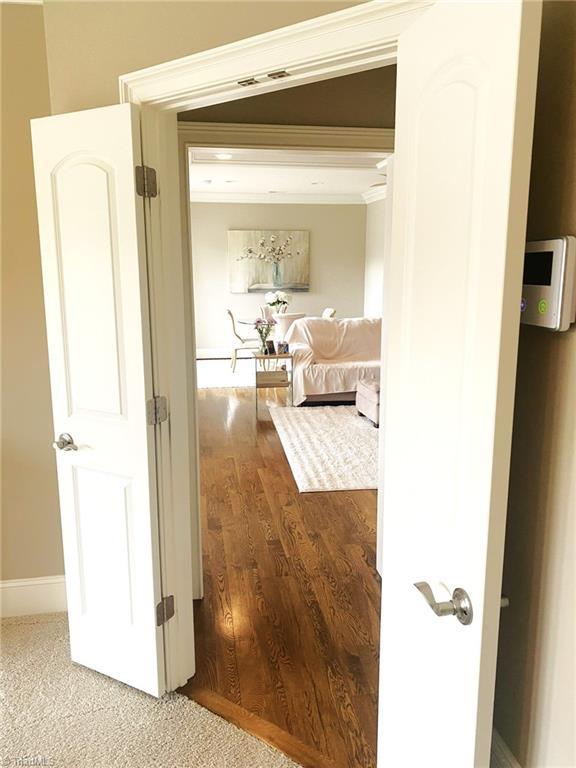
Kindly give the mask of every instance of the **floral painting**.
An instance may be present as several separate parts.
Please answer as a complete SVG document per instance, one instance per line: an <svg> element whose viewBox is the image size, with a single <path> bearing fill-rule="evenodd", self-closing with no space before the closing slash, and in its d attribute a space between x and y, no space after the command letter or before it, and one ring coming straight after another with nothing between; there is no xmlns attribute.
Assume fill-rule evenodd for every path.
<svg viewBox="0 0 576 768"><path fill-rule="evenodd" d="M268 292L272 289L281 289L296 292L309 290L309 232L305 230L228 230L228 252L230 291L236 293Z"/></svg>

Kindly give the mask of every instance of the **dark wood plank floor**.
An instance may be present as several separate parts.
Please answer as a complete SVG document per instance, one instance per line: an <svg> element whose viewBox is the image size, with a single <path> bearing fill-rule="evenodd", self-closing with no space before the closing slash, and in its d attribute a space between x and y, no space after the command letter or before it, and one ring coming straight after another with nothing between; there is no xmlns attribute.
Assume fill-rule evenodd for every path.
<svg viewBox="0 0 576 768"><path fill-rule="evenodd" d="M342 768L370 768L375 765L380 587L375 568L376 492L366 491L299 494L272 422L255 422L253 390L245 389L200 390L199 397L205 598L195 603L197 674L181 691L207 705L219 697L232 705L230 718L242 726L241 712L250 713L251 723L270 724L270 731L283 732L328 759L324 763ZM287 752L291 751L271 737L271 741Z"/></svg>

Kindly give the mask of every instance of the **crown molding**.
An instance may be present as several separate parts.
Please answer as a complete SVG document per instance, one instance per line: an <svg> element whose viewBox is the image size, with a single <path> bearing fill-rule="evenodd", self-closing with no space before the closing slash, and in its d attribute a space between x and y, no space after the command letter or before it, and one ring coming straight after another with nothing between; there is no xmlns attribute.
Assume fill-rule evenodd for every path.
<svg viewBox="0 0 576 768"><path fill-rule="evenodd" d="M119 81L121 101L150 105L166 111L183 111L260 94L395 63L399 36L432 4L432 0L372 0L365 3L175 60L120 76ZM281 79L272 79L269 74L284 69L290 75ZM241 85L241 81L250 81L248 86Z"/></svg>
<svg viewBox="0 0 576 768"><path fill-rule="evenodd" d="M181 120L178 124L179 143L186 146L212 146L222 148L248 147L257 148L329 149L333 150L393 152L395 131L390 129L255 124L221 123L192 123ZM326 194L275 194L261 193L245 194L218 192L193 192L190 197L191 202L221 203L357 205L369 204L386 196L386 187L378 187L361 194L332 195Z"/></svg>
<svg viewBox="0 0 576 768"><path fill-rule="evenodd" d="M387 186L383 185L369 190L362 194L363 201L368 204L381 200L385 199L387 196Z"/></svg>
<svg viewBox="0 0 576 768"><path fill-rule="evenodd" d="M348 194L334 195L277 193L273 194L267 193L240 193L234 194L214 192L195 192L190 195L190 203L210 203L256 204L322 205L366 205L363 195Z"/></svg>
<svg viewBox="0 0 576 768"><path fill-rule="evenodd" d="M0 0L0 4L30 5L40 5L40 6L44 4L44 0Z"/></svg>
<svg viewBox="0 0 576 768"><path fill-rule="evenodd" d="M389 152L394 152L395 129L285 125L230 123L192 122L178 121L178 134L187 143L194 146L214 146L230 148L236 147L299 148L316 148Z"/></svg>

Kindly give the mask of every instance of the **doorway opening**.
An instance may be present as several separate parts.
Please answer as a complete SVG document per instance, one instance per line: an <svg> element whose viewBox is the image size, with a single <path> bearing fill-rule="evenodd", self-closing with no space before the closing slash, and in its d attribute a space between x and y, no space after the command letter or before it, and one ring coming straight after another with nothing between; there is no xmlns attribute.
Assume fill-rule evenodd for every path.
<svg viewBox="0 0 576 768"><path fill-rule="evenodd" d="M181 692L269 741L303 764L357 768L376 765L380 579L376 569L378 406L361 415L356 405L358 382L369 383L376 394L380 380L387 165L391 147L382 139L394 128L395 67L387 67L181 115L196 129L218 117L218 131L229 130L229 141L218 146L188 146L189 211L194 299L202 523L204 598L194 603L197 673ZM278 143L286 125L269 123L272 111L277 121L307 116L318 124L298 125L299 147L264 145L265 130ZM269 355L261 359L257 321L267 322ZM348 135L349 148L329 148L329 135L334 128ZM354 120L341 113L355 93ZM364 142L371 136L375 146L368 152L357 138L362 131ZM323 362L306 360L307 353L321 349Z"/></svg>
<svg viewBox="0 0 576 768"><path fill-rule="evenodd" d="M270 91L287 75L305 81L376 66L400 53L398 116L403 132L397 150L390 313L386 362L385 466L386 524L382 562L386 631L381 634L379 721L379 762L395 764L487 764L490 743L513 392L518 334L517 312L522 261L540 18L539 4L433 4L432 9L374 2L124 77L121 84L124 104L41 120L35 127L35 156L48 314L56 433L78 436L78 452L65 440L58 458L67 554L72 658L158 696L179 686L195 672L192 626L193 560L193 467L196 397L191 354L190 282L184 281L176 164L176 109L241 97L247 86ZM428 581L470 592L475 622L457 623L448 600L426 606L420 594L432 595ZM124 509L124 525L101 527L94 504L109 511ZM78 269L77 243L104 243L88 252L93 272ZM108 286L108 301L87 312L84 297L94 298L94 285ZM73 280L82 278L81 291L63 291L62 263ZM450 752L438 737L448 716L452 724ZM124 611L112 638L109 632L110 606ZM113 255L122 261L120 295L114 289ZM129 515L129 483L138 491L138 515ZM117 219L124 247L117 247L109 227ZM120 477L117 468L134 456L140 462ZM117 178L118 206L109 191L108 176ZM126 338L129 357L111 353ZM93 339L100 357L87 354L86 338ZM112 573L99 553L111 551L113 542ZM142 527L128 548L126 532ZM134 386L124 388L118 364ZM121 295L127 312L117 312L116 296ZM81 516L92 524L79 536ZM63 318L73 344L64 344ZM81 375L70 380L70 362ZM486 58L485 39L495 40ZM347 699L335 696L336 705L348 706Z"/></svg>

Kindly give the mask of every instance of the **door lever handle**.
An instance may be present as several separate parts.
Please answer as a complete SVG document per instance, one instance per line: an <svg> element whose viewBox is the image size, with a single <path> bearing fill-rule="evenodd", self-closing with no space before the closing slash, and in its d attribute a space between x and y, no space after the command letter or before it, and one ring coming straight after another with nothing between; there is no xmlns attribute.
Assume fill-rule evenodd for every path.
<svg viewBox="0 0 576 768"><path fill-rule="evenodd" d="M441 602L437 602L430 586L427 582L418 582L413 584L424 597L430 607L438 617L455 615L458 620L464 625L470 625L473 619L473 611L471 601L469 596L465 590L461 588L454 589L451 600Z"/></svg>
<svg viewBox="0 0 576 768"><path fill-rule="evenodd" d="M66 451L77 451L78 447L75 443L73 437L68 433L63 433L59 435L57 440L52 444L55 449Z"/></svg>

